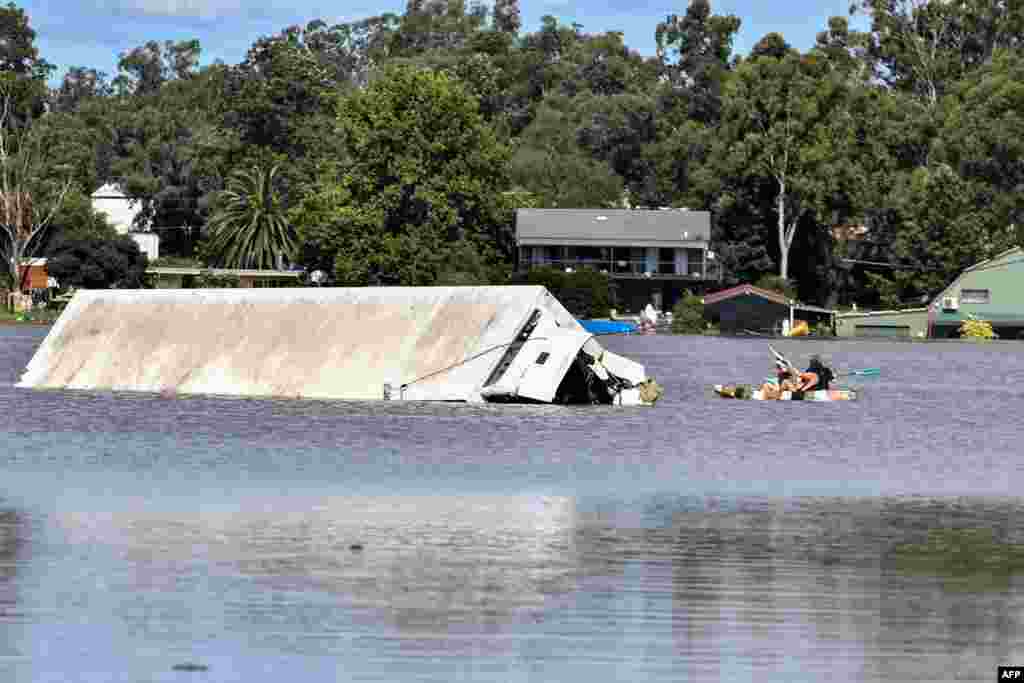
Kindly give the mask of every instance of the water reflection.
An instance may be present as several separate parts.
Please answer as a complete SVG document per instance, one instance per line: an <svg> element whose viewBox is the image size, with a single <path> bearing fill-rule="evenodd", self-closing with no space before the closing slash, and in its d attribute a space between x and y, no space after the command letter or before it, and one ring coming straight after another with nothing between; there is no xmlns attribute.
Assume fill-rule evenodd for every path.
<svg viewBox="0 0 1024 683"><path fill-rule="evenodd" d="M990 678L997 662L1018 661L1022 653L1020 580L1019 503L969 499L955 501L883 499L760 500L651 502L643 510L644 523L624 529L621 510L584 516L581 533L596 541L589 548L603 567L613 566L613 557L643 556L648 564L643 589L649 596L661 592L659 564L665 558L671 563L671 621L676 654L685 665L685 677L695 680L715 679L725 669L741 675L777 675L784 671L786 680L857 679L886 680L947 680L952 676L974 680ZM938 538L948 542L971 542L950 556L920 542ZM955 556L966 551L981 556L975 561ZM616 543L598 541L615 535Z"/></svg>
<svg viewBox="0 0 1024 683"><path fill-rule="evenodd" d="M151 622L189 619L172 608L194 590L197 571L243 580L261 588L233 592L220 602L224 628L249 633L266 646L297 652L337 651L346 633L373 633L388 622L399 639L392 653L442 652L447 656L520 656L531 634L545 633L544 661L577 651L636 662L655 657L674 676L714 680L723 669L759 675L788 670L790 680L844 679L903 680L926 674L942 679L953 670L970 679L1022 651L1017 546L1021 505L1015 502L872 499L654 499L637 504L605 500L592 504L562 497L500 496L402 496L323 499L309 511L264 508L172 515L129 513L62 517L73 543L103 543L117 548L131 568L130 592L161 594L167 606L144 615ZM971 539L970 551L990 557L976 572L954 562L952 575L969 581L950 584L944 554L935 552L936 539ZM594 642L581 645L579 633Z"/></svg>
<svg viewBox="0 0 1024 683"><path fill-rule="evenodd" d="M0 615L6 615L8 610L14 605L14 579L17 572L19 559L19 552L22 542L20 530L21 521L17 512L12 509L0 508Z"/></svg>
<svg viewBox="0 0 1024 683"><path fill-rule="evenodd" d="M18 591L17 578L20 566L25 560L24 520L17 510L3 507L0 499L0 635L18 619ZM0 665L3 661L19 655L9 638L0 637Z"/></svg>
<svg viewBox="0 0 1024 683"><path fill-rule="evenodd" d="M570 569L566 556L573 524L572 502L561 497L495 497L396 496L375 498L333 498L315 503L309 511L288 511L269 501L243 510L166 515L141 512L63 516L62 522L74 543L102 543L118 548L133 568L132 591L174 591L198 561L222 576L238 575L261 583L269 596L321 592L333 595L334 604L356 610L374 610L374 620L384 615L404 634L434 637L441 633L490 627L513 618L516 611L542 607L547 594L571 589ZM227 606L235 629L262 622L286 605L267 605L260 602Z"/></svg>
<svg viewBox="0 0 1024 683"><path fill-rule="evenodd" d="M633 337L611 349L645 362L669 393L654 409L634 411L234 400L19 391L1 385L11 427L0 436L0 510L17 510L0 516L0 615L16 599L17 620L0 621L0 638L26 658L18 664L0 664L0 681L173 681L171 667L189 661L209 666L209 680L276 681L302 671L303 682L350 680L709 680L990 680L997 665L1023 663L1021 579L1022 505L1011 478L1021 464L1021 426L1006 417L1024 398L1016 376L1024 372L1024 347L833 342L826 351L844 367L883 367L884 380L853 405L755 405L717 401L702 393L711 380L760 377L766 364L763 341ZM38 341L13 335L0 344L0 377L15 379ZM782 351L803 358L818 342L793 342Z"/></svg>

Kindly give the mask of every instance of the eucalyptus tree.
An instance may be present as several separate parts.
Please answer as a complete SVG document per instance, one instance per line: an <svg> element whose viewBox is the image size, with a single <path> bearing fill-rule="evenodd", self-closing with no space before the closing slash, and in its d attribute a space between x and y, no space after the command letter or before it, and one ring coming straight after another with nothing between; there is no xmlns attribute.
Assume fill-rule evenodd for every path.
<svg viewBox="0 0 1024 683"><path fill-rule="evenodd" d="M683 205L708 207L693 184L693 172L705 162L721 114L723 86L734 64L733 43L742 22L738 16L714 14L709 0L691 0L682 15L672 14L656 26L655 35L657 48L654 63L658 70L658 80L647 87L647 91L656 102L653 138L645 144L635 165L643 170L643 181L633 180L630 189L642 205Z"/></svg>
<svg viewBox="0 0 1024 683"><path fill-rule="evenodd" d="M666 94L675 96L685 108L687 118L709 124L716 122L721 108L722 86L726 73L730 70L733 42L742 22L736 15L713 15L710 0L691 0L684 15L670 15L656 27L657 56L661 66L663 78L669 87Z"/></svg>
<svg viewBox="0 0 1024 683"><path fill-rule="evenodd" d="M20 267L24 258L31 257L42 245L42 239L62 205L73 184L72 171L66 168L49 168L43 162L45 152L35 126L20 124L15 119L17 77L10 73L0 74L0 241L13 291L20 293L23 285L20 275Z"/></svg>
<svg viewBox="0 0 1024 683"><path fill-rule="evenodd" d="M521 28L521 14L518 0L495 0L493 13L494 26L497 31L515 36Z"/></svg>
<svg viewBox="0 0 1024 683"><path fill-rule="evenodd" d="M107 82L106 74L95 69L77 66L69 68L63 77L60 85L52 94L53 110L59 112L73 112L84 102L100 97L109 97L113 92L113 87Z"/></svg>
<svg viewBox="0 0 1024 683"><path fill-rule="evenodd" d="M1012 51L998 50L990 64L975 69L952 86L940 102L936 117L941 123L932 140L929 163L896 175L885 200L895 226L891 236L891 255L904 267L892 277L899 295L934 294L964 269L1018 243L1016 227L1024 221L1024 90L1020 85L1024 77L1024 57Z"/></svg>
<svg viewBox="0 0 1024 683"><path fill-rule="evenodd" d="M11 2L0 6L0 73L10 76L4 85L4 97L8 100L7 115L7 124L25 125L29 119L39 116L44 112L49 93L46 83L55 67L41 57L35 44L36 32L31 26L30 18L23 9Z"/></svg>
<svg viewBox="0 0 1024 683"><path fill-rule="evenodd" d="M716 202L719 211L740 199L744 187L770 185L772 198L770 214L773 218L780 277L789 278L790 251L799 227L809 222L817 224L834 223L848 202L843 198L860 181L857 169L851 162L851 151L856 142L857 125L847 108L850 93L848 81L842 74L823 69L815 55L800 55L793 51L781 59L766 56L742 62L728 80L724 91L722 115L708 163L702 170L705 182L718 182L725 186Z"/></svg>
<svg viewBox="0 0 1024 683"><path fill-rule="evenodd" d="M119 75L114 80L113 87L123 94L132 94L143 95L157 92L163 84L172 80L186 80L198 72L201 47L197 39L182 41L165 41L161 44L157 41L150 41L129 51L120 54L118 64Z"/></svg>
<svg viewBox="0 0 1024 683"><path fill-rule="evenodd" d="M913 94L929 107L934 108L953 83L971 70L989 63L998 50L1020 49L1024 43L1024 4L1016 0L960 0L956 2L945 0L856 0L851 7L852 12L863 12L870 16L871 24L865 56L869 59L876 76L887 85Z"/></svg>
<svg viewBox="0 0 1024 683"><path fill-rule="evenodd" d="M295 256L297 245L296 234L288 222L286 209L275 187L276 166L237 171L228 181L226 188L218 195L215 209L208 223L209 239L206 251L213 261L230 268L280 268Z"/></svg>

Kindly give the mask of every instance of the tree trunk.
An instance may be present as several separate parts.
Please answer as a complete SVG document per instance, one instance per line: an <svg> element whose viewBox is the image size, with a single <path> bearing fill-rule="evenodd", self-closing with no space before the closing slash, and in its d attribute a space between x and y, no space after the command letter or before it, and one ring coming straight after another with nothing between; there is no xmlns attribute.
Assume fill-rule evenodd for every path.
<svg viewBox="0 0 1024 683"><path fill-rule="evenodd" d="M10 259L8 265L12 283L12 292L20 294L22 290L22 281L18 267L21 260L20 255L20 250L16 242L11 244Z"/></svg>
<svg viewBox="0 0 1024 683"><path fill-rule="evenodd" d="M785 217L785 199L786 195L785 182L780 180L780 189L777 197L778 229L778 239L780 254L780 269L779 273L781 278L788 279L788 263L789 249L792 239L791 231L787 236Z"/></svg>

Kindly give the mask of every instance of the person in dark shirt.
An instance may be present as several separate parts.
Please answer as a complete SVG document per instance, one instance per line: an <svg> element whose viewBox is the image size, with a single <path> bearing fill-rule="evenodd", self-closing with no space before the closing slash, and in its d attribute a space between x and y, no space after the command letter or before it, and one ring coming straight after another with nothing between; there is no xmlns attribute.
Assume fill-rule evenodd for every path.
<svg viewBox="0 0 1024 683"><path fill-rule="evenodd" d="M815 355L811 357L807 370L800 375L801 384L799 390L801 392L811 391L828 390L831 382L834 378L834 373L822 361L819 355Z"/></svg>

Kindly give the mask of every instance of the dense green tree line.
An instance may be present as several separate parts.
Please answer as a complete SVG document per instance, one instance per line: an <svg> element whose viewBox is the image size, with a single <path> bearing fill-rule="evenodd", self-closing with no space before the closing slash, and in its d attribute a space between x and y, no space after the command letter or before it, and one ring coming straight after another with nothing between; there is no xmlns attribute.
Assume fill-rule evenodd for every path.
<svg viewBox="0 0 1024 683"><path fill-rule="evenodd" d="M858 0L850 11L867 16L871 28L855 32L845 17L831 18L811 48L801 53L777 33L768 33L744 56L732 49L742 18L715 14L709 0L693 0L652 28L658 50L649 58L627 47L620 32L593 33L546 16L537 32L523 32L517 0L498 0L491 6L460 0L409 0L405 11L337 25L316 21L258 39L240 64L202 64L198 41L150 41L121 55L113 78L86 66L70 68L55 89L45 87L53 69L36 50L28 16L13 4L0 9L0 69L12 107L6 125L12 149L31 136L52 150L35 164L40 206L57 192L53 178L70 178L72 185L53 220L53 231L95 230L82 199L104 182L117 182L143 202L142 222L179 229L182 240L164 247L215 265L265 266L283 261L327 272L340 284L504 281L513 260L512 219L516 207L684 206L712 212L712 242L731 283L777 273L794 282L802 299L823 304L907 302L934 293L963 268L1017 243L1024 214L1024 0ZM848 226L865 226L860 239L850 240Z"/></svg>

